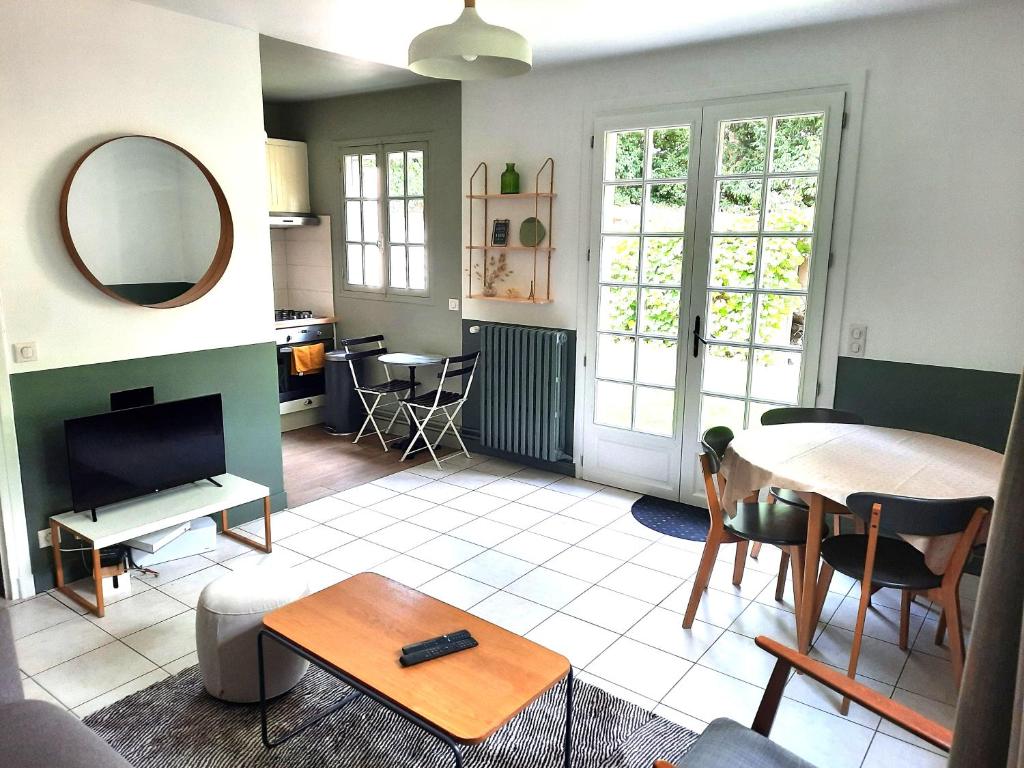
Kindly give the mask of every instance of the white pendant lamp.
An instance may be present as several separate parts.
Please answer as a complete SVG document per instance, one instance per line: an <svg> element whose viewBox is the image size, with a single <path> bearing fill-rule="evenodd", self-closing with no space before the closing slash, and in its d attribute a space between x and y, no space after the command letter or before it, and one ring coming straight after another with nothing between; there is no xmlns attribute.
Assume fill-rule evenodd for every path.
<svg viewBox="0 0 1024 768"><path fill-rule="evenodd" d="M493 79L524 74L532 68L532 51L529 42L521 35L511 29L489 24L481 19L475 8L475 0L465 0L465 9L454 23L429 29L414 38L409 47L409 69L415 73L434 78L457 80L476 80Z"/></svg>

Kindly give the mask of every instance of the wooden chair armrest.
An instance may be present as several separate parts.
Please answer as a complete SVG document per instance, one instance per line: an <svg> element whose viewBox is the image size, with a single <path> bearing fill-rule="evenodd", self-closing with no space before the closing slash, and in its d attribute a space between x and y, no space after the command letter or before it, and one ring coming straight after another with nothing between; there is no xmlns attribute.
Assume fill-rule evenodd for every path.
<svg viewBox="0 0 1024 768"><path fill-rule="evenodd" d="M951 749L952 731L929 719L912 709L889 698L822 663L814 660L766 636L759 636L754 640L758 646L778 659L776 670L772 677L784 681L791 666L826 686L935 746L947 751ZM768 702L773 688L770 682L753 728L767 735L758 725L758 721L769 730L783 690L779 687L774 702Z"/></svg>

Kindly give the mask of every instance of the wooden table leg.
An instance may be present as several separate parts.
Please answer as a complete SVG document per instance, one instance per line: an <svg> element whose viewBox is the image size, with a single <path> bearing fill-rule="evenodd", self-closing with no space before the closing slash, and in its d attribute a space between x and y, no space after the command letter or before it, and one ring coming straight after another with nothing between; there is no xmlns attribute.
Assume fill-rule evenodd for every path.
<svg viewBox="0 0 1024 768"><path fill-rule="evenodd" d="M105 612L103 588L103 580L100 554L100 550L94 546L92 551L93 578L95 587L96 603L96 616L103 617Z"/></svg>
<svg viewBox="0 0 1024 768"><path fill-rule="evenodd" d="M265 552L270 553L272 549L271 520L271 510L270 497L266 496L263 501L264 511L264 521L265 537L264 548Z"/></svg>
<svg viewBox="0 0 1024 768"><path fill-rule="evenodd" d="M87 609L99 617L103 617L105 610L102 586L102 578L99 560L99 550L94 547L92 551L94 580L97 598L96 603L91 603L69 586L65 584L65 578L63 568L61 544L61 525L51 518L50 525L55 573L56 589L71 600Z"/></svg>
<svg viewBox="0 0 1024 768"><path fill-rule="evenodd" d="M264 541L260 542L256 539L235 531L229 528L227 510L221 510L221 535L247 545L257 550L267 553L272 552L271 525L271 509L270 496L263 498L264 520Z"/></svg>
<svg viewBox="0 0 1024 768"><path fill-rule="evenodd" d="M64 578L62 558L60 525L54 520L50 519L51 541L55 570L56 585L58 589L63 589L64 585Z"/></svg>
<svg viewBox="0 0 1024 768"><path fill-rule="evenodd" d="M806 654L809 650L813 636L815 620L815 609L817 602L817 582L824 509L824 503L821 495L813 494L810 498L807 535L804 563L802 597L798 609L798 644L800 652Z"/></svg>

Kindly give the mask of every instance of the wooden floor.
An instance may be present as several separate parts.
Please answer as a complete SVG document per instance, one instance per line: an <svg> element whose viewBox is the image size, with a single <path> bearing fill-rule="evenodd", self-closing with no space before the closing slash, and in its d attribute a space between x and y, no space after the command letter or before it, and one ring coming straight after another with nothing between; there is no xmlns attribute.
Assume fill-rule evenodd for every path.
<svg viewBox="0 0 1024 768"><path fill-rule="evenodd" d="M285 489L290 507L297 506L431 460L427 451L421 451L403 462L399 461L402 451L394 448L385 453L375 435L362 438L358 444L352 444L352 436L334 436L327 433L318 425L282 433L282 447ZM447 455L451 450L442 447L437 455Z"/></svg>

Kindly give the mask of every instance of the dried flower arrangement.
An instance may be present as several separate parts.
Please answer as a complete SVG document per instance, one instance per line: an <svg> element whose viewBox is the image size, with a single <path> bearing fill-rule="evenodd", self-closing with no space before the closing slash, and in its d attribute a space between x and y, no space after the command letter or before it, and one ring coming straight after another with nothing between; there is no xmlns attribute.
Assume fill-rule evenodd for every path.
<svg viewBox="0 0 1024 768"><path fill-rule="evenodd" d="M479 263L474 266L475 277L480 281L482 295L488 297L497 296L499 283L515 272L509 268L505 252L497 256L488 255L483 263Z"/></svg>

